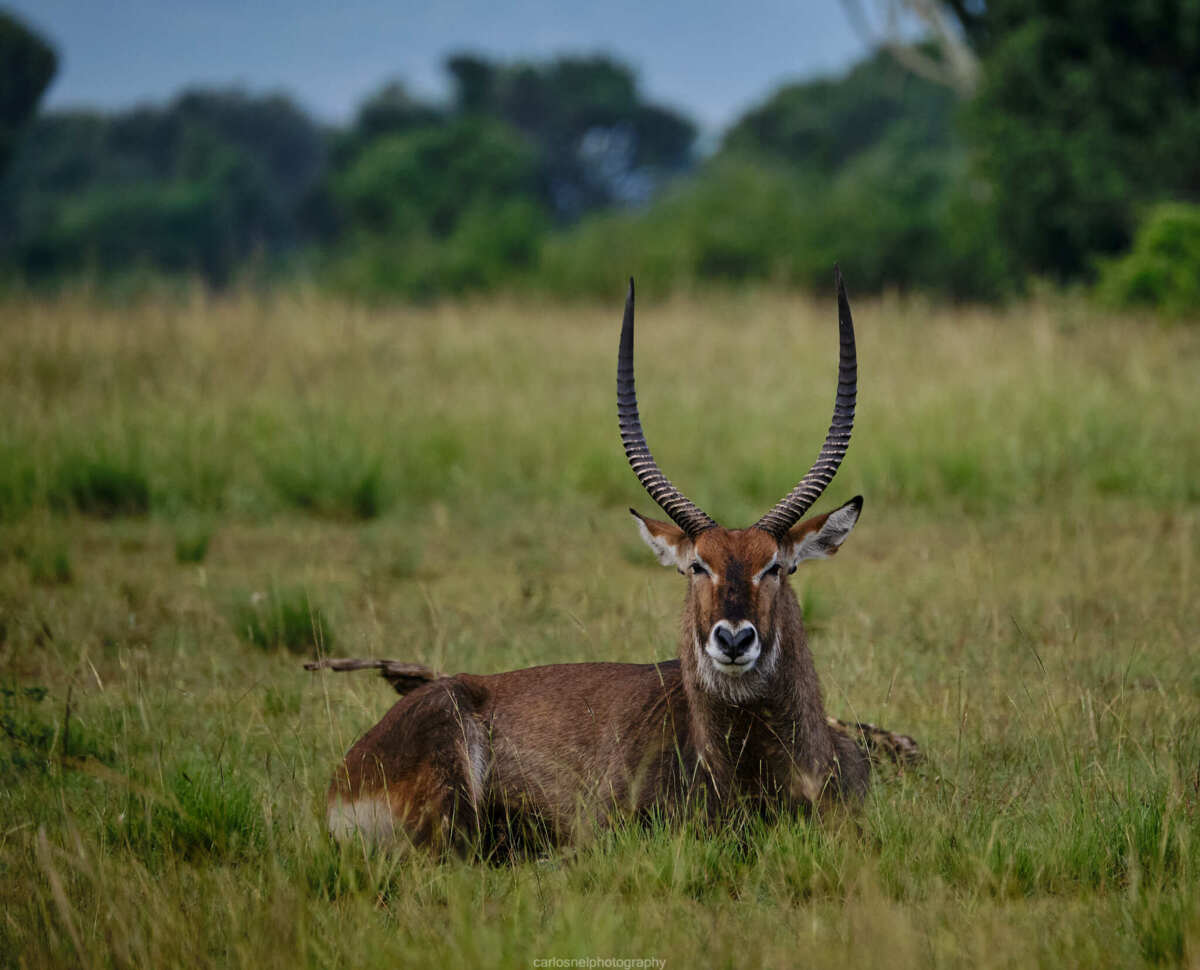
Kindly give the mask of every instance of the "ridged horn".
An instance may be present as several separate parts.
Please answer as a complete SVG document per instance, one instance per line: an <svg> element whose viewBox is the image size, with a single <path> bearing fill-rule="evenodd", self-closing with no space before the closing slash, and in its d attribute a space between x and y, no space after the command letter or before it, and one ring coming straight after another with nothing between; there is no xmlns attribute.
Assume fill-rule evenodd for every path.
<svg viewBox="0 0 1200 970"><path fill-rule="evenodd" d="M832 421L817 459L802 480L771 510L754 525L771 534L777 541L782 539L794 524L804 515L833 479L845 455L850 441L856 403L857 381L856 351L852 317L840 269L834 269L838 300L840 348L838 384Z"/></svg>
<svg viewBox="0 0 1200 970"><path fill-rule="evenodd" d="M626 456L635 475L652 498L683 531L692 539L705 530L716 527L717 523L682 494L661 472L647 444L640 421L635 389L633 352L634 330L634 282L631 276L625 307L618 359L617 380L618 414L620 433Z"/></svg>

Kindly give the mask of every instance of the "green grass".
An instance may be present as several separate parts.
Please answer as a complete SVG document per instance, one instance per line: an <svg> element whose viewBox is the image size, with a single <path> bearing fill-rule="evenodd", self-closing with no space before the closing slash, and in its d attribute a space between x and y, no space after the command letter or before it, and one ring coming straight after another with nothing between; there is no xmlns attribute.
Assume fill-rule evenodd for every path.
<svg viewBox="0 0 1200 970"><path fill-rule="evenodd" d="M333 647L334 639L329 622L320 607L313 604L307 591L302 588L282 589L273 587L267 591L237 594L231 609L230 624L247 643L266 649L281 647L296 653L326 652Z"/></svg>
<svg viewBox="0 0 1200 970"><path fill-rule="evenodd" d="M269 449L261 458L264 477L288 504L302 511L336 517L371 519L381 515L392 498L385 491L380 457L365 453L358 439L358 429L350 425L323 429L305 428L299 434L284 427L270 436Z"/></svg>
<svg viewBox="0 0 1200 970"><path fill-rule="evenodd" d="M716 833L684 828L618 829L580 847L499 866L335 848L322 830L323 794L337 759L394 701L379 678L305 674L299 660L321 648L482 673L548 661L645 660L671 654L682 587L639 543L626 506L653 511L620 454L612 396L620 292L611 307L483 303L375 311L306 297L144 302L117 310L75 299L0 307L0 752L0 954L13 966L531 966L537 958L656 957L671 966L1188 966L1200 959L1200 595L1200 384L1200 330L1118 317L1095 318L1073 301L958 313L897 301L858 302L861 401L851 454L820 509L863 492L864 517L840 556L796 573L830 710L914 734L929 754L921 770L882 775L860 814L844 825L754 824ZM836 344L833 305L763 291L645 305L638 318L639 387L648 438L673 481L722 522L751 522L792 485L815 455L832 405Z"/></svg>
<svg viewBox="0 0 1200 970"><path fill-rule="evenodd" d="M83 514L103 518L144 515L150 510L150 490L147 477L135 459L124 459L103 455L92 457L75 454L65 458L57 470L47 496L51 506L61 511L76 510Z"/></svg>
<svg viewBox="0 0 1200 970"><path fill-rule="evenodd" d="M51 535L46 537L33 548L18 547L17 554L25 559L28 565L30 579L33 584L69 584L74 576L69 550L64 541Z"/></svg>
<svg viewBox="0 0 1200 970"><path fill-rule="evenodd" d="M175 558L178 563L202 563L207 555L214 531L212 522L201 516L184 516L179 518L175 525Z"/></svg>

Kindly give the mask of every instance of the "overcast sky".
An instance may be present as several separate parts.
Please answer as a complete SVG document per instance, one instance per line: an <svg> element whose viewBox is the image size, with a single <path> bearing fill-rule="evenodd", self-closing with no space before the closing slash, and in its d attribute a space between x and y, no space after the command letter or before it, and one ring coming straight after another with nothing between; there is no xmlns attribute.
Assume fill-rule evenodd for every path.
<svg viewBox="0 0 1200 970"><path fill-rule="evenodd" d="M437 97L446 91L440 64L448 53L467 49L499 59L540 58L566 53L611 53L635 68L647 97L683 110L710 130L721 128L784 81L842 70L866 52L867 42L849 21L840 0L743 0L721 4L682 0L434 0L424 3L401 0L0 0L55 44L61 67L43 105L119 107L166 99L188 84L242 85L255 92L284 90L325 121L345 121L362 98L390 78L400 78L416 93Z"/></svg>

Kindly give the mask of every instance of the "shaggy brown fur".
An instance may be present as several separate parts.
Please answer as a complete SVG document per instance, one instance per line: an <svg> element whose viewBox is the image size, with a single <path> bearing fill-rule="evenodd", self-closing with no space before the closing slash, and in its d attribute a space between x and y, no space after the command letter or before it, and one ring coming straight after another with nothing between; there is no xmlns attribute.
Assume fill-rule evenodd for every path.
<svg viewBox="0 0 1200 970"><path fill-rule="evenodd" d="M864 725L848 726L826 716L798 602L785 575L799 560L833 553L857 519L860 499L798 527L780 543L761 530L708 530L692 542L675 526L638 517L645 536L660 558L690 576L677 660L654 664L588 663L537 667L486 676L460 674L442 678L415 665L376 662L405 695L348 753L329 791L329 825L334 834L442 845L512 840L533 831L556 843L615 817L642 817L696 809L716 823L738 812L808 811L822 805L856 801L866 790L870 766L866 749L886 738L885 749L908 758L916 749L911 740ZM721 624L753 624L760 653L744 672L725 673L705 647ZM335 662L342 670L371 663Z"/></svg>

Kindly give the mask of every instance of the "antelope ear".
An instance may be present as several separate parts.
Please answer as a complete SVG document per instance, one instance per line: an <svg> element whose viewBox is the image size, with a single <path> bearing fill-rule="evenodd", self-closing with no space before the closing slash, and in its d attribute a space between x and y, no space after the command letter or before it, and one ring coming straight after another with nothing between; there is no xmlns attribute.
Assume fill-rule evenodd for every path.
<svg viewBox="0 0 1200 970"><path fill-rule="evenodd" d="M830 512L804 520L790 530L783 544L785 557L790 563L790 568L794 569L799 562L809 559L828 558L836 553L858 520L863 502L862 496L857 496L842 506Z"/></svg>
<svg viewBox="0 0 1200 970"><path fill-rule="evenodd" d="M661 564L665 566L674 566L681 572L686 572L686 567L690 564L693 548L692 542L679 527L674 524L646 518L631 507L630 511L637 521L641 537L652 550Z"/></svg>

